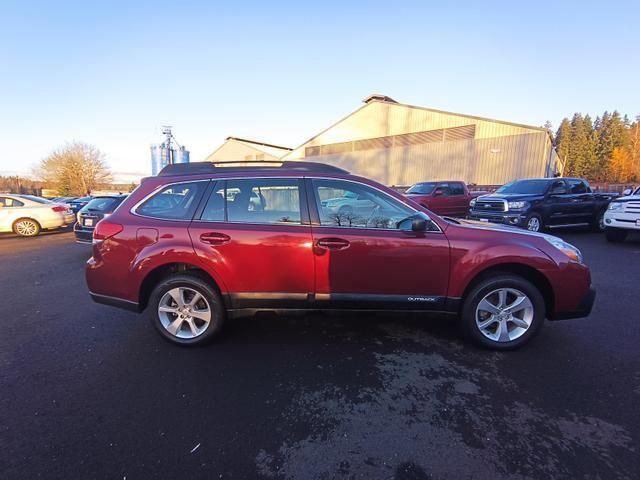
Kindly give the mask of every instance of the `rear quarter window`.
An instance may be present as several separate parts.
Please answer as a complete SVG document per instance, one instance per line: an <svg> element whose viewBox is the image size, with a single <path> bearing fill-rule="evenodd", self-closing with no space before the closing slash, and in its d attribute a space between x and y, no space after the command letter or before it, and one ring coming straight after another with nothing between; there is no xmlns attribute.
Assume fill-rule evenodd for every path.
<svg viewBox="0 0 640 480"><path fill-rule="evenodd" d="M191 220L194 214L200 199L207 185L208 181L198 181L168 185L161 189L151 197L146 200L136 208L135 213L143 216L161 219L172 220Z"/></svg>

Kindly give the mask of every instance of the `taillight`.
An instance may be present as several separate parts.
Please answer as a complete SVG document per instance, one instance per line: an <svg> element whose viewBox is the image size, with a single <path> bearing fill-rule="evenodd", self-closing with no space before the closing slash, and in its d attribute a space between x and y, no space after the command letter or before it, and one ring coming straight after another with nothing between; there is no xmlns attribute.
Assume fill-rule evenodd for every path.
<svg viewBox="0 0 640 480"><path fill-rule="evenodd" d="M93 232L93 239L99 241L107 239L119 233L123 230L123 225L106 221L105 219L98 222Z"/></svg>
<svg viewBox="0 0 640 480"><path fill-rule="evenodd" d="M67 211L67 208L63 206L56 206L52 207L53 212L57 212L58 213Z"/></svg>

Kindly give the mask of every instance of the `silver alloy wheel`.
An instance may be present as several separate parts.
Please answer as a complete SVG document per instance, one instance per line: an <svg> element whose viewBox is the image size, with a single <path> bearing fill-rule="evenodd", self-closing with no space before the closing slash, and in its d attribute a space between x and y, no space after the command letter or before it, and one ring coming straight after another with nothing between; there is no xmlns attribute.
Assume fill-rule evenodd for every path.
<svg viewBox="0 0 640 480"><path fill-rule="evenodd" d="M204 296L193 288L185 287L176 287L166 292L162 297L158 306L158 315L162 325L170 334L178 338L187 339L191 339L197 337L206 331L210 323L212 316L210 305Z"/></svg>
<svg viewBox="0 0 640 480"><path fill-rule="evenodd" d="M34 236L37 232L38 228L36 224L31 220L21 220L15 224L15 229L17 234L24 236Z"/></svg>
<svg viewBox="0 0 640 480"><path fill-rule="evenodd" d="M499 288L485 295L476 308L476 324L481 333L490 340L502 343L512 341L523 335L530 327L534 317L534 307L528 296L519 290L512 288Z"/></svg>
<svg viewBox="0 0 640 480"><path fill-rule="evenodd" d="M527 229L530 231L538 232L540 229L540 220L536 217L532 217L528 220L527 225Z"/></svg>

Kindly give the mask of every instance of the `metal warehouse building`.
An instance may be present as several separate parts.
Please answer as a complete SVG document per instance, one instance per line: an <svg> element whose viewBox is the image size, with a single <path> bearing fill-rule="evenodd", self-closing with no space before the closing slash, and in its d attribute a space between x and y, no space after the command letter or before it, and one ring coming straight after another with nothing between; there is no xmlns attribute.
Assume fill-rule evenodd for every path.
<svg viewBox="0 0 640 480"><path fill-rule="evenodd" d="M291 148L279 146L241 138L229 136L225 140L225 142L207 157L203 161L213 162L247 160L248 161L254 160L258 161L263 160L277 160L284 155L291 152Z"/></svg>
<svg viewBox="0 0 640 480"><path fill-rule="evenodd" d="M324 130L293 150L281 156L281 160L302 160L322 162L337 165L357 174L372 178L387 185L410 185L418 181L456 179L479 185L499 185L514 179L551 176L562 171L560 160L552 144L549 133L542 128L462 114L448 112L399 103L384 95L371 95L365 99L362 107Z"/></svg>

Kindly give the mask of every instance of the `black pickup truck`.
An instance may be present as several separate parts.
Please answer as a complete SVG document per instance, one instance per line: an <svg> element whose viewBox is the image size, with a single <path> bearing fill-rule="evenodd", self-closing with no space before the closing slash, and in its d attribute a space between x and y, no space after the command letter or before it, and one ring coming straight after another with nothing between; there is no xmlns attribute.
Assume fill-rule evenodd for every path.
<svg viewBox="0 0 640 480"><path fill-rule="evenodd" d="M579 178L546 178L536 179L517 180L504 185L491 194L481 196L470 202L469 219L492 222L522 227L532 231L538 231L548 228L575 226L589 226L595 231L604 231L603 215L610 201L618 195L614 193L593 193L587 181Z"/></svg>

